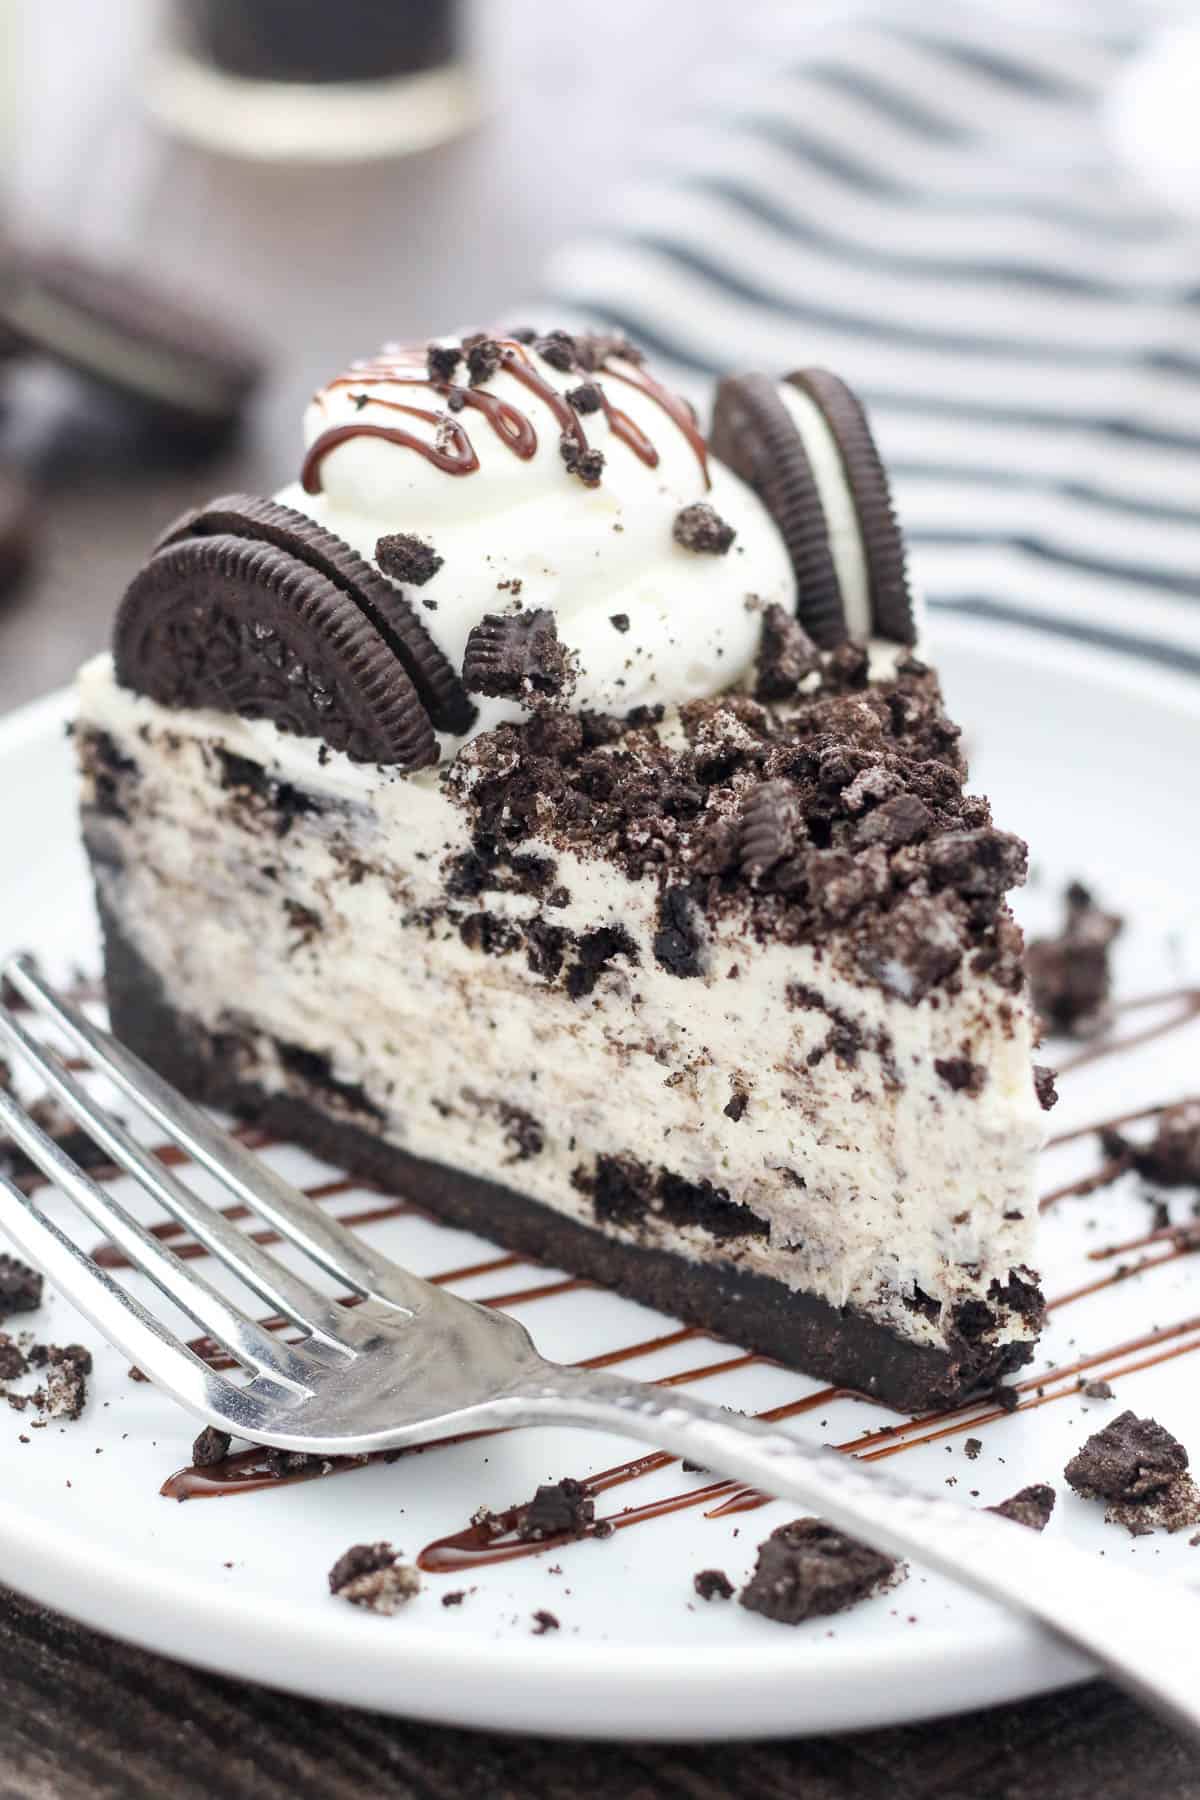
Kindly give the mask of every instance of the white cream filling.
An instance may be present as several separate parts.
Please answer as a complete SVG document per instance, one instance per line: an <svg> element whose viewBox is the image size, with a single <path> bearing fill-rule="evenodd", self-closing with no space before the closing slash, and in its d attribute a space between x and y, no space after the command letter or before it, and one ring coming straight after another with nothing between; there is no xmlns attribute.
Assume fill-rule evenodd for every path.
<svg viewBox="0 0 1200 1800"><path fill-rule="evenodd" d="M679 979L656 963L657 887L531 839L520 850L552 857L570 903L544 916L576 933L620 923L636 941L637 966L619 957L580 1000L531 973L523 950L493 956L469 948L444 910L444 858L469 846L468 820L429 772L407 778L356 766L334 753L324 766L272 727L214 714L170 712L117 686L101 657L81 677L81 723L107 730L142 770L133 824L103 820L125 863L120 874L98 865L107 900L179 1010L213 1030L242 1025L255 1045L255 1076L271 1091L293 1083L272 1046L276 1039L328 1054L337 1080L360 1084L385 1116L375 1129L407 1150L510 1185L565 1215L596 1226L591 1202L571 1178L601 1154L625 1153L694 1182L709 1181L769 1224L769 1236L716 1240L699 1225L603 1228L702 1261L731 1261L842 1305L853 1303L917 1342L940 1342L940 1325L903 1304L914 1288L947 1303L977 1295L1031 1256L1036 1215L1032 1171L1044 1128L1030 1079L1031 1023L1019 998L1003 1025L992 985L963 966L961 992L915 1006L853 979L827 947L747 943L733 919L705 925L704 977ZM281 838L252 823L219 782L218 744L334 803ZM808 985L870 1033L887 1032L891 1056L863 1050L852 1074L830 1053L809 1065L831 1028L827 1013L788 1004L793 985ZM966 1054L989 1071L979 1097L953 1091L936 1075L934 1060ZM460 905L512 923L543 909L529 895L490 892ZM540 1153L517 1161L507 1105L535 1118L545 1139ZM285 899L316 912L321 928L307 940ZM750 1099L743 1118L731 1121L723 1109L738 1091ZM367 865L362 880L346 880L347 857Z"/></svg>

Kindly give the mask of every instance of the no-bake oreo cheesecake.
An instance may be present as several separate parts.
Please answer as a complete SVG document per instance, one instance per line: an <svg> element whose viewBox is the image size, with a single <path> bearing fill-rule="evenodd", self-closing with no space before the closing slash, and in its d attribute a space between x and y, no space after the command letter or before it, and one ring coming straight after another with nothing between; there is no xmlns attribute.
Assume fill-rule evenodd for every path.
<svg viewBox="0 0 1200 1800"><path fill-rule="evenodd" d="M388 350L328 384L309 407L302 477L273 500L222 497L172 525L130 586L116 618L113 651L81 672L79 726L84 826L104 928L113 1029L188 1093L247 1114L453 1221L831 1380L918 1410L990 1384L1029 1359L1043 1310L1033 1270L1033 1172L1049 1085L1034 1069L1020 936L1003 897L1025 875L1025 850L965 788L957 733L917 644L901 541L864 415L845 385L818 371L722 382L709 435L624 340L526 332Z"/></svg>

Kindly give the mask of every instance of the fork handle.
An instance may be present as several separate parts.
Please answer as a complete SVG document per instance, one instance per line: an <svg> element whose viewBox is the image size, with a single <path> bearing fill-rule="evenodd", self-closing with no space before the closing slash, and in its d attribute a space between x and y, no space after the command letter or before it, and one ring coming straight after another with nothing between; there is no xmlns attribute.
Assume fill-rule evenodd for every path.
<svg viewBox="0 0 1200 1800"><path fill-rule="evenodd" d="M892 1554L913 1558L1020 1612L1090 1659L1122 1686L1194 1737L1200 1736L1200 1687L1194 1663L1200 1637L1200 1599L1186 1589L1118 1567L1057 1539L1046 1540L1025 1526L945 1497L920 1493L876 1465L809 1443L691 1396L604 1373L547 1364L510 1393L522 1423L560 1422L610 1429L694 1460L778 1498L798 1501L832 1524Z"/></svg>

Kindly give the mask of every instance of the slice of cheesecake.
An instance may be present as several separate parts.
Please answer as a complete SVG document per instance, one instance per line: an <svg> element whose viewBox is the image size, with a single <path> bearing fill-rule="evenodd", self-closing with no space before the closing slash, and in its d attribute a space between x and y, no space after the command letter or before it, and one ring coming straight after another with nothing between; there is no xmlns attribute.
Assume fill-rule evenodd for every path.
<svg viewBox="0 0 1200 1800"><path fill-rule="evenodd" d="M832 377L743 378L721 389L712 455L686 406L661 389L626 345L558 333L391 352L326 388L310 414L304 482L274 503L231 497L174 526L129 589L108 656L82 671L78 730L85 834L102 914L113 1028L186 1092L246 1114L500 1244L577 1272L799 1368L914 1411L952 1401L1028 1361L1043 1313L1033 1270L1033 1172L1048 1089L1035 1075L1020 937L1003 897L1024 876L1025 852L963 788L964 765L933 674L916 652L896 531L855 435L862 416Z"/></svg>

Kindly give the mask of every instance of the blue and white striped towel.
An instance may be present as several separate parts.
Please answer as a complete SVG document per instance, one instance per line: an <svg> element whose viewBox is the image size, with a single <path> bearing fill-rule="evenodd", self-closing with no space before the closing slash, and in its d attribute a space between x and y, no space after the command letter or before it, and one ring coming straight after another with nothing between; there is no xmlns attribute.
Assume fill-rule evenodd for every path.
<svg viewBox="0 0 1200 1800"><path fill-rule="evenodd" d="M1022 622L1200 673L1200 229L1160 210L1116 159L1104 111L1146 15L1134 4L1088 4L1089 25L1047 27L1045 0L1034 25L1007 8L905 6L812 27L797 4L793 41L772 67L750 68L659 136L645 174L620 196L610 226L553 259L548 287L557 312L613 322L662 359L688 389L725 370L825 365L844 375L868 402L911 547L915 578L933 606Z"/></svg>

